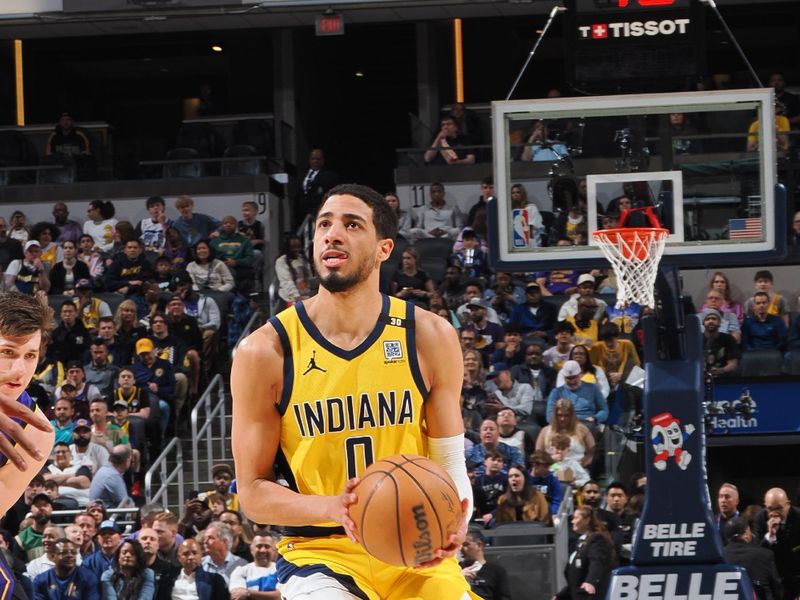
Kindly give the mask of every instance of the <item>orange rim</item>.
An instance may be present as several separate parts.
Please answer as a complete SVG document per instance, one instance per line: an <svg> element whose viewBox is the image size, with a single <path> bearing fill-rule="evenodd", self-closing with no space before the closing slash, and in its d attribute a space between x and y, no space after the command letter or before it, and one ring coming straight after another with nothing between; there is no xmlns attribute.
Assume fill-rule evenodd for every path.
<svg viewBox="0 0 800 600"><path fill-rule="evenodd" d="M660 241L669 236L669 230L664 228L640 227L620 228L598 230L593 233L594 240L602 245L609 243L619 248L620 252L625 259L642 261L648 259L650 250L650 243L654 240ZM620 238L625 242L621 246L619 243Z"/></svg>

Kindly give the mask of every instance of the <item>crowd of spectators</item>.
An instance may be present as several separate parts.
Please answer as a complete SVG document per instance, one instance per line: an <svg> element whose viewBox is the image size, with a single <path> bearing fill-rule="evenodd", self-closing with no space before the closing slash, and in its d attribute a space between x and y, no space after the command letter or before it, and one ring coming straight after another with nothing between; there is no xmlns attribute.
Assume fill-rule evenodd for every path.
<svg viewBox="0 0 800 600"><path fill-rule="evenodd" d="M28 391L56 428L56 438L50 461L42 475L53 503L58 509L83 509L96 500L108 507L124 506L141 497L144 474L170 438L186 425L192 404L217 371L227 345L234 342L257 306L254 289L260 284L256 248L263 248L263 226L256 220L257 206L250 201L243 204L241 221L229 215L221 221L194 211L192 198L181 196L176 200L178 219L167 218L165 200L155 195L145 200L149 216L135 225L116 218L113 203L97 200L89 203L85 222L72 221L65 203L57 202L53 207L53 221L28 225L22 211L11 215L12 230L0 218L0 266L3 272L2 288L45 297L57 320Z"/></svg>
<svg viewBox="0 0 800 600"><path fill-rule="evenodd" d="M106 511L114 503L93 499L76 515L54 514L64 486L78 489L91 478L89 466L69 467L70 445L59 442L56 446L56 465L43 475L37 475L27 487L23 495L3 518L0 548L19 585L35 600L77 598L92 600L165 600L178 599L217 600L254 598L278 600L276 566L278 534L267 525L250 523L239 511L233 468L226 464L213 465L213 489L192 492L178 515L157 504L144 504L138 509L130 508L135 517L133 525L121 526L117 515ZM119 479L131 460L130 448L121 443L112 450L108 464L98 469L92 488L99 479Z"/></svg>

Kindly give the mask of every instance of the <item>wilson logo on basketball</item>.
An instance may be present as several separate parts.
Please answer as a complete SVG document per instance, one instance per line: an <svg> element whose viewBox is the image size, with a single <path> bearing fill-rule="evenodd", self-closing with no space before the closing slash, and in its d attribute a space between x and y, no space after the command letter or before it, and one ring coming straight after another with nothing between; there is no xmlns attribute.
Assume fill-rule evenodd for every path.
<svg viewBox="0 0 800 600"><path fill-rule="evenodd" d="M419 504L412 507L416 527L419 533L419 537L414 541L413 545L415 553L414 564L421 564L429 561L433 559L433 548L430 531L429 522L423 505Z"/></svg>

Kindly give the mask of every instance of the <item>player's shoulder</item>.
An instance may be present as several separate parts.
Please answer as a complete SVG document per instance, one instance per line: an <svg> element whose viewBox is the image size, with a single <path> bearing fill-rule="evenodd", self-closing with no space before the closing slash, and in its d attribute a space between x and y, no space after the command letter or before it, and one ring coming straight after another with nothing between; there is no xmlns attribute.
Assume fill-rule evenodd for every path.
<svg viewBox="0 0 800 600"><path fill-rule="evenodd" d="M279 335L274 325L269 321L249 335L237 346L235 360L240 359L244 361L259 360L283 359L283 351Z"/></svg>
<svg viewBox="0 0 800 600"><path fill-rule="evenodd" d="M442 317L434 313L416 306L414 308L414 317L417 333L426 336L451 336L455 334L455 329L451 323Z"/></svg>

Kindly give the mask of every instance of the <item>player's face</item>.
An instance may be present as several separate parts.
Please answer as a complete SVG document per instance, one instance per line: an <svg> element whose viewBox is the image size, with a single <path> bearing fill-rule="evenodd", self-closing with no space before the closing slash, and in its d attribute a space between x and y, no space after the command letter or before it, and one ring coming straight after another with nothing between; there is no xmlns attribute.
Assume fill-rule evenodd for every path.
<svg viewBox="0 0 800 600"><path fill-rule="evenodd" d="M378 269L380 262L378 258L385 250L380 249L375 228L372 219L372 210L366 203L355 197L347 195L337 195L329 198L324 204L317 217L314 244L314 257L321 284L325 289L332 293L346 292L365 281ZM391 252L391 243L384 245Z"/></svg>
<svg viewBox="0 0 800 600"><path fill-rule="evenodd" d="M34 374L38 363L41 340L41 333L37 332L26 337L8 337L0 335L0 397L3 401L10 402L16 401L20 394L25 390Z"/></svg>

